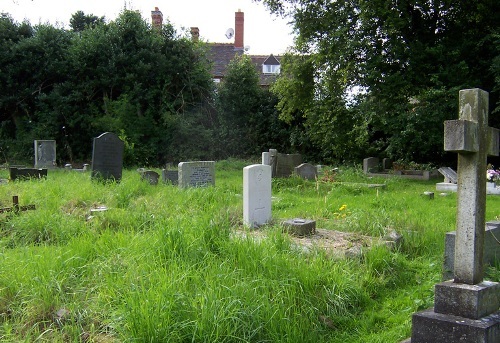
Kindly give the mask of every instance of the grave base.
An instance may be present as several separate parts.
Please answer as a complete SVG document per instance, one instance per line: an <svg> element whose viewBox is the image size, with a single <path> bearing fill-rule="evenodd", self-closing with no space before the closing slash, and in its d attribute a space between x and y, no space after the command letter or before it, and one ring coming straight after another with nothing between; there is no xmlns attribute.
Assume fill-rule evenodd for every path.
<svg viewBox="0 0 500 343"><path fill-rule="evenodd" d="M500 342L500 311L477 320L434 312L432 308L414 314L412 320L412 335L411 340L406 340L403 342L414 343L440 343L449 342L472 343L493 343Z"/></svg>

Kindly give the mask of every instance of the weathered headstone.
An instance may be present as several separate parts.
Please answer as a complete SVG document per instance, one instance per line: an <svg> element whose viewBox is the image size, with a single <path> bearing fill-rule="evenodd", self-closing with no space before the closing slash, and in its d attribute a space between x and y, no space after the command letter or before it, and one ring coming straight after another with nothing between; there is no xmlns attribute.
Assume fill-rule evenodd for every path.
<svg viewBox="0 0 500 343"><path fill-rule="evenodd" d="M276 173L278 153L276 149L269 149L269 164L271 167L272 172L272 176L273 178L276 177Z"/></svg>
<svg viewBox="0 0 500 343"><path fill-rule="evenodd" d="M441 173L444 177L444 182L447 183L457 184L458 180L458 178L457 174L452 168L448 167L442 167L438 169L439 173Z"/></svg>
<svg viewBox="0 0 500 343"><path fill-rule="evenodd" d="M316 231L316 221L312 220L299 218L287 220L282 223L284 231L292 235L301 237L313 235Z"/></svg>
<svg viewBox="0 0 500 343"><path fill-rule="evenodd" d="M11 181L18 180L32 179L37 179L46 178L47 176L47 169L41 169L43 168L38 169L34 168L18 168L10 167L9 169L10 179Z"/></svg>
<svg viewBox="0 0 500 343"><path fill-rule="evenodd" d="M178 171L176 170L171 170L163 169L162 172L162 181L165 183L170 183L173 185L177 185L178 183Z"/></svg>
<svg viewBox="0 0 500 343"><path fill-rule="evenodd" d="M34 168L57 168L56 159L56 140L35 140L34 143L35 159Z"/></svg>
<svg viewBox="0 0 500 343"><path fill-rule="evenodd" d="M299 154L287 154L277 153L276 171L275 176L278 177L289 177L294 173L294 168L302 163L302 156Z"/></svg>
<svg viewBox="0 0 500 343"><path fill-rule="evenodd" d="M389 158L384 158L382 161L383 170L389 170L393 168L393 161Z"/></svg>
<svg viewBox="0 0 500 343"><path fill-rule="evenodd" d="M178 168L178 181L179 187L183 188L190 187L196 187L215 186L215 161L196 161L194 162L183 162L179 163Z"/></svg>
<svg viewBox="0 0 500 343"><path fill-rule="evenodd" d="M248 166L243 169L243 221L245 225L251 228L254 228L267 223L271 218L271 187L272 173L271 166L258 164Z"/></svg>
<svg viewBox="0 0 500 343"><path fill-rule="evenodd" d="M93 143L92 166L91 178L95 179L120 181L122 177L123 158L124 144L116 134L110 132L106 132L95 138Z"/></svg>
<svg viewBox="0 0 500 343"><path fill-rule="evenodd" d="M374 157L368 157L363 160L363 169L364 173L374 173L378 171L379 159Z"/></svg>
<svg viewBox="0 0 500 343"><path fill-rule="evenodd" d="M483 265L494 265L495 261L500 261L500 244L499 240L500 236L500 221L492 221L486 223L483 256ZM448 280L453 278L455 254L455 241L456 231L446 233L445 244L445 248L443 268L443 280Z"/></svg>
<svg viewBox="0 0 500 343"><path fill-rule="evenodd" d="M500 342L500 283L483 281L483 261L485 226L486 188L486 165L487 155L498 155L499 130L488 127L488 93L479 89L460 90L459 97L459 120L445 121L444 147L446 151L458 152L458 172L457 211L455 245L454 280L440 283L435 286L435 294L434 309L422 311L414 314L412 320L412 332L411 343L450 342L474 343L478 342L487 343Z"/></svg>
<svg viewBox="0 0 500 343"><path fill-rule="evenodd" d="M298 166L294 168L295 174L300 177L307 180L314 180L317 178L318 172L317 167L311 164L307 163L303 163Z"/></svg>
<svg viewBox="0 0 500 343"><path fill-rule="evenodd" d="M157 172L150 170L145 170L145 171L141 173L141 180L143 180L149 182L149 184L154 185L158 185L159 175Z"/></svg>

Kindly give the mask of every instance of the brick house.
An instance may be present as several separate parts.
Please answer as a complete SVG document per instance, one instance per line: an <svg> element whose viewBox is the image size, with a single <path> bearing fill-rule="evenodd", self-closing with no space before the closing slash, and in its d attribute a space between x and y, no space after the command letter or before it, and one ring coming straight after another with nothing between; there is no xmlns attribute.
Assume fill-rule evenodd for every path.
<svg viewBox="0 0 500 343"><path fill-rule="evenodd" d="M228 63L237 55L245 54L244 37L244 12L238 10L235 15L234 43L207 43L208 49L208 58L213 62L212 73L213 80L217 83L221 82L226 74ZM276 56L272 55L248 55L251 59L259 76L260 84L263 87L268 87L273 83L280 71L280 64L281 56L277 55ZM152 16L153 26L162 25L163 17L157 6L151 13ZM191 27L191 36L194 41L198 41L200 33L199 27Z"/></svg>

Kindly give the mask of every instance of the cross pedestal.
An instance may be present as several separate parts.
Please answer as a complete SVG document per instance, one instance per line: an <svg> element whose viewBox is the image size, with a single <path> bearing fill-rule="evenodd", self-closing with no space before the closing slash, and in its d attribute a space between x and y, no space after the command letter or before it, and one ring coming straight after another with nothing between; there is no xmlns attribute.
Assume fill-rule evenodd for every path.
<svg viewBox="0 0 500 343"><path fill-rule="evenodd" d="M444 150L458 153L457 211L454 272L454 279L435 285L435 300L434 309L414 313L412 320L412 334L411 343L455 342L468 343L500 343L500 283L483 281L483 255L485 228L486 188L486 171L487 155L499 155L499 130L488 127L488 93L479 89L466 89L459 92L459 119L444 122Z"/></svg>

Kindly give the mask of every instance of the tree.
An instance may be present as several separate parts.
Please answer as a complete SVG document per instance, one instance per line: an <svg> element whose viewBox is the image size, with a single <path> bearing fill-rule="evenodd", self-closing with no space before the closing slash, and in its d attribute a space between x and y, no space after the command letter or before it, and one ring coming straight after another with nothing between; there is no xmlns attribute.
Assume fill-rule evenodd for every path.
<svg viewBox="0 0 500 343"><path fill-rule="evenodd" d="M80 32L88 28L95 28L97 25L105 23L105 18L96 16L91 14L87 15L82 11L78 11L71 15L70 22L70 26L74 32Z"/></svg>
<svg viewBox="0 0 500 343"><path fill-rule="evenodd" d="M405 1L385 0L372 1L352 0L347 1L311 0L261 0L274 12L290 16L298 36L296 42L296 52L310 57L315 70L313 81L315 115L319 118L327 118L332 110L340 114L343 101L348 114L359 128L366 128L370 145L377 148L379 154L387 154L394 158L403 158L421 161L430 158L437 162L443 157L442 148L442 121L456 117L457 106L456 89L478 87L489 91L491 104L497 104L499 93L494 80L495 62L498 52L495 48L495 37L499 34L500 2L493 0L475 0L467 3L457 0L432 1L428 0ZM316 132L337 131L340 127L330 120L326 120L322 125L324 129ZM306 115L312 115L310 102L304 102ZM282 99L295 97L296 94L279 92ZM364 151L363 142L357 149Z"/></svg>

